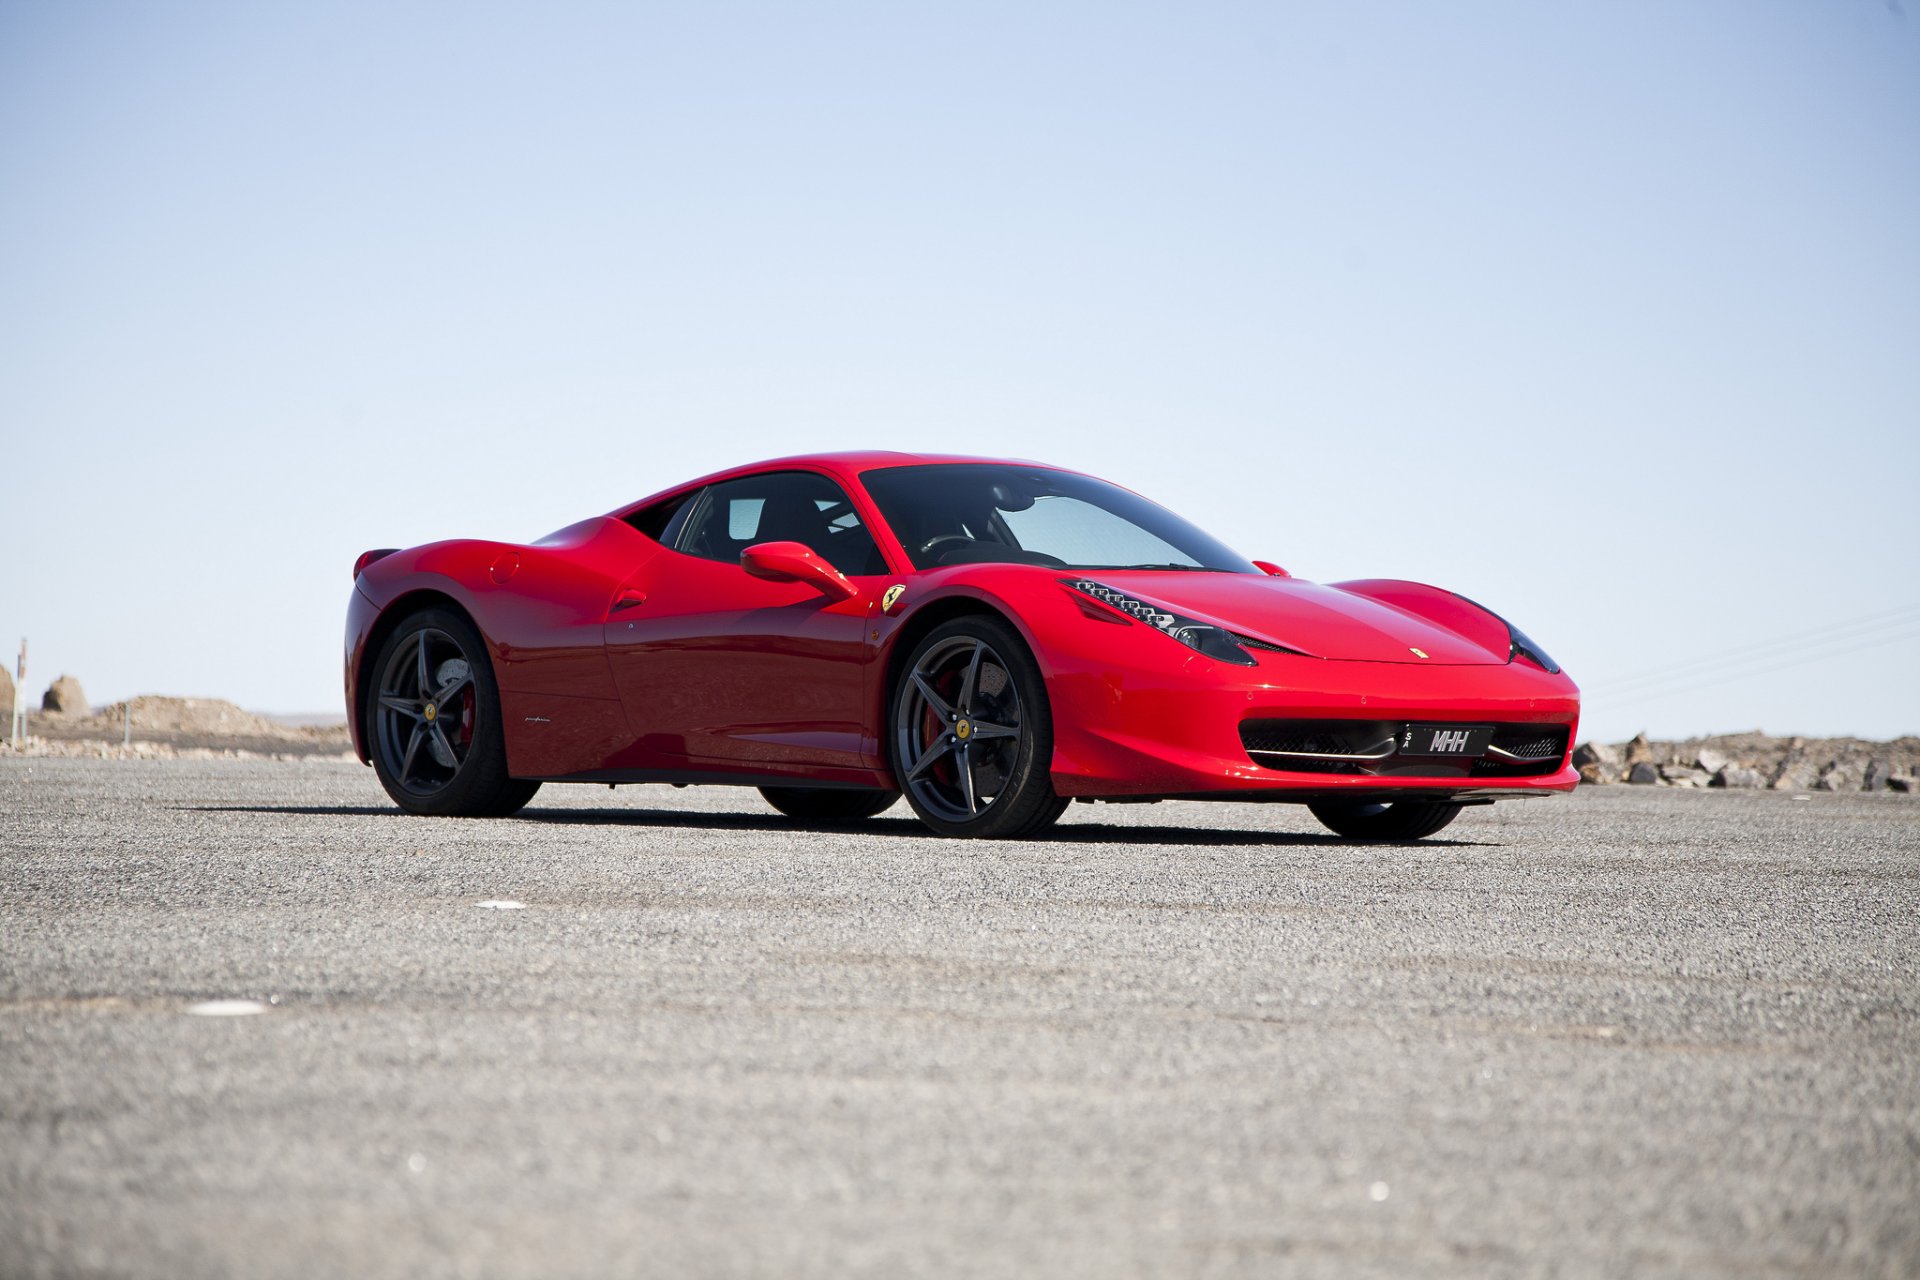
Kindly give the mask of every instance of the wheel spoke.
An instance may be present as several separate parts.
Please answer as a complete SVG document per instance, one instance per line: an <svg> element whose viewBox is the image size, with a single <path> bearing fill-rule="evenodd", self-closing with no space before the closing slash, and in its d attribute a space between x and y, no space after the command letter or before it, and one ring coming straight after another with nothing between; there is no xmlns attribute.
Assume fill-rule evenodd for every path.
<svg viewBox="0 0 1920 1280"><path fill-rule="evenodd" d="M930 707L944 720L950 721L954 716L953 708L946 703L922 674L917 671L912 674L913 682Z"/></svg>
<svg viewBox="0 0 1920 1280"><path fill-rule="evenodd" d="M423 699L427 697L430 685L427 644L427 632L422 631L417 638L417 688L419 695Z"/></svg>
<svg viewBox="0 0 1920 1280"><path fill-rule="evenodd" d="M969 750L964 745L956 749L956 771L969 816L977 814L979 810Z"/></svg>
<svg viewBox="0 0 1920 1280"><path fill-rule="evenodd" d="M423 712L417 701L390 694L382 694L379 699L380 705L384 708L418 721L423 718Z"/></svg>
<svg viewBox="0 0 1920 1280"><path fill-rule="evenodd" d="M471 671L458 675L448 681L446 685L434 693L432 699L438 706L445 707L453 696L472 681Z"/></svg>
<svg viewBox="0 0 1920 1280"><path fill-rule="evenodd" d="M430 726L435 758L446 768L458 768L459 758L455 753L440 724L436 722Z"/></svg>
<svg viewBox="0 0 1920 1280"><path fill-rule="evenodd" d="M984 644L976 641L963 678L958 699L958 707L962 715L966 714L972 706L977 684L978 676L986 648Z"/></svg>
<svg viewBox="0 0 1920 1280"><path fill-rule="evenodd" d="M950 752L953 747L953 739L943 732L939 739L924 752L913 765L907 775L907 781L916 781L925 774L931 765Z"/></svg>
<svg viewBox="0 0 1920 1280"><path fill-rule="evenodd" d="M408 780L420 746L426 735L424 724L417 724L411 733L399 773L399 782L404 783Z"/></svg>
<svg viewBox="0 0 1920 1280"><path fill-rule="evenodd" d="M1016 738L1020 736L1020 730L1016 727L1007 726L974 719L970 721L971 728L970 741L994 739Z"/></svg>

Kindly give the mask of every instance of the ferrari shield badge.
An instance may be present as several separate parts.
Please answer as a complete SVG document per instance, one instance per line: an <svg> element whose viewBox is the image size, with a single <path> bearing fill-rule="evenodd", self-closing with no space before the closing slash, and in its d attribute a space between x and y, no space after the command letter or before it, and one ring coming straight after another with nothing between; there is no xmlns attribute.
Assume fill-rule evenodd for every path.
<svg viewBox="0 0 1920 1280"><path fill-rule="evenodd" d="M904 584L895 584L887 588L881 597L881 608L883 612L890 612L906 590Z"/></svg>

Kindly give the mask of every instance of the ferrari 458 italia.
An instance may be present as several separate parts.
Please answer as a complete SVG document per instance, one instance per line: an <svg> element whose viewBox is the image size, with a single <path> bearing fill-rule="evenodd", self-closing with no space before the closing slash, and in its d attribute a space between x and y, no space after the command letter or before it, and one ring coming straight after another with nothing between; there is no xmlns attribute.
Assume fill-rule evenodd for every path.
<svg viewBox="0 0 1920 1280"><path fill-rule="evenodd" d="M1237 554L1192 524L1128 490L1081 473L1031 462L852 452L757 463L698 479L526 544L465 539L361 555L346 632L346 702L356 750L402 810L433 815L506 815L525 805L543 782L729 784L757 787L774 808L803 822L856 823L904 798L927 827L950 836L1024 837L1048 827L1072 800L1216 799L1302 802L1333 832L1360 839L1411 840L1438 832L1466 805L1571 789L1579 690L1541 648L1498 614L1443 589L1394 579L1315 584Z"/></svg>

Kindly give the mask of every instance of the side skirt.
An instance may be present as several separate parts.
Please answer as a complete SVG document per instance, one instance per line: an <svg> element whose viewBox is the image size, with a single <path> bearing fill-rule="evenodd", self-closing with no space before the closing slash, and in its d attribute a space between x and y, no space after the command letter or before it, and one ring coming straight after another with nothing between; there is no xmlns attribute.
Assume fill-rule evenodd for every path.
<svg viewBox="0 0 1920 1280"><path fill-rule="evenodd" d="M705 786L774 787L832 790L885 790L891 787L891 777L877 775L870 781L842 780L824 780L780 774L760 774L716 771L608 769L541 777L535 780L543 782L611 785L664 783L680 786L698 785Z"/></svg>

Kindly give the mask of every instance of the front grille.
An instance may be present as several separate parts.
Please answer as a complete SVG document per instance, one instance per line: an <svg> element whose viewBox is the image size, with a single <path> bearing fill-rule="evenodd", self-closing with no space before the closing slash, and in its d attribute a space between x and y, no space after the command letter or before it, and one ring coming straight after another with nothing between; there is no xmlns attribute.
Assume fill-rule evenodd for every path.
<svg viewBox="0 0 1920 1280"><path fill-rule="evenodd" d="M1328 721L1247 721L1240 726L1243 744L1249 751L1320 757L1379 757L1391 755L1400 727L1390 722Z"/></svg>
<svg viewBox="0 0 1920 1280"><path fill-rule="evenodd" d="M1496 729L1485 755L1472 758L1399 757L1396 751L1408 721L1285 720L1246 720L1239 726L1243 746L1256 764L1279 771L1367 776L1474 777L1537 777L1557 771L1564 757L1569 733L1567 726L1507 726ZM1434 717L1416 723L1435 723L1446 718ZM1473 723L1472 717L1460 717L1460 723Z"/></svg>
<svg viewBox="0 0 1920 1280"><path fill-rule="evenodd" d="M1514 726L1497 731L1490 742L1488 753L1474 764L1473 775L1512 777L1537 776L1557 770L1567 751L1568 729L1563 726Z"/></svg>

